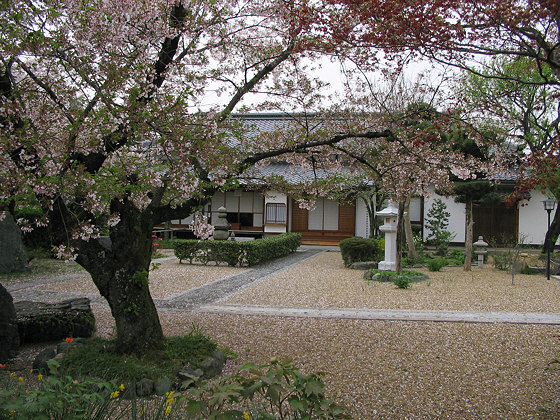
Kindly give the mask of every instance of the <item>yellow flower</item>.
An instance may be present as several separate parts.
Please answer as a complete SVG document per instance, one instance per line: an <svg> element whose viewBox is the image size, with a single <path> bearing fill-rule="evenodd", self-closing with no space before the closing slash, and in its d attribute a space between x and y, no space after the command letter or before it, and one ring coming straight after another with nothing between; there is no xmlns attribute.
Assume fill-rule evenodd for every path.
<svg viewBox="0 0 560 420"><path fill-rule="evenodd" d="M169 399L168 397L165 403L167 405L172 405L174 400L174 398L170 397Z"/></svg>
<svg viewBox="0 0 560 420"><path fill-rule="evenodd" d="M10 378L11 376L12 378L16 376L16 373L15 372L11 372L10 374Z"/></svg>
<svg viewBox="0 0 560 420"><path fill-rule="evenodd" d="M246 411L245 410L243 417L245 420L249 420L250 418L250 416L248 412Z"/></svg>
<svg viewBox="0 0 560 420"><path fill-rule="evenodd" d="M117 398L119 395L119 391L115 391L111 393L110 398L113 399Z"/></svg>
<svg viewBox="0 0 560 420"><path fill-rule="evenodd" d="M171 407L169 406L167 406L165 410L165 414L168 415L169 415L171 411Z"/></svg>
<svg viewBox="0 0 560 420"><path fill-rule="evenodd" d="M122 383L119 387L120 391L124 391L125 389L124 383L123 385Z"/></svg>
<svg viewBox="0 0 560 420"><path fill-rule="evenodd" d="M17 413L16 412L15 410L11 410L9 413L9 414L11 417L15 417Z"/></svg>
<svg viewBox="0 0 560 420"><path fill-rule="evenodd" d="M43 378L43 376L40 372L37 376L38 381L39 380L42 380Z"/></svg>
<svg viewBox="0 0 560 420"><path fill-rule="evenodd" d="M24 378L20 376L19 378L18 376L18 380L21 382L25 381L24 380Z"/></svg>
<svg viewBox="0 0 560 420"><path fill-rule="evenodd" d="M168 391L167 393L166 391L166 396L167 398L171 398L173 394L173 391Z"/></svg>

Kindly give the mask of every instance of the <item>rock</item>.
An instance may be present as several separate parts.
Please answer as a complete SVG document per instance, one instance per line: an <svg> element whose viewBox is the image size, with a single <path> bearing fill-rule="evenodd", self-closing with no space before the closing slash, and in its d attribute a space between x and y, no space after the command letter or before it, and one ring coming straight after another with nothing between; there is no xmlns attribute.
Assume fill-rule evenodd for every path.
<svg viewBox="0 0 560 420"><path fill-rule="evenodd" d="M158 380L154 382L154 393L159 396L165 395L167 392L171 391L172 387L172 383L170 379L166 377L163 378Z"/></svg>
<svg viewBox="0 0 560 420"><path fill-rule="evenodd" d="M355 262L351 264L349 268L362 270L363 269L372 269L370 268L377 269L378 267L378 262L374 261L368 261L364 262Z"/></svg>
<svg viewBox="0 0 560 420"><path fill-rule="evenodd" d="M415 275L417 276L413 276L410 278L412 282L416 282L423 281L427 279L427 276L423 275Z"/></svg>
<svg viewBox="0 0 560 420"><path fill-rule="evenodd" d="M33 370L43 374L49 374L50 370L48 366L48 361L56 357L56 352L54 347L50 347L41 351L35 358L32 365Z"/></svg>
<svg viewBox="0 0 560 420"><path fill-rule="evenodd" d="M3 220L0 220L0 273L6 273L26 271L29 270L25 249L22 240L22 234L12 215L6 212Z"/></svg>
<svg viewBox="0 0 560 420"><path fill-rule="evenodd" d="M56 350L58 354L64 353L70 349L80 344L77 340L72 341L74 342L69 343L65 341L62 342L58 344Z"/></svg>
<svg viewBox="0 0 560 420"><path fill-rule="evenodd" d="M76 298L53 304L39 302L23 301L18 302L14 305L16 310L20 343L51 341L75 336L90 337L93 333L95 329L95 320L89 303L89 299L85 298Z"/></svg>
<svg viewBox="0 0 560 420"><path fill-rule="evenodd" d="M148 396L153 394L154 390L154 381L150 379L144 378L143 377L136 385L136 394L137 396L142 397Z"/></svg>
<svg viewBox="0 0 560 420"><path fill-rule="evenodd" d="M19 348L20 340L18 332L17 317L12 297L8 291L0 284L0 363L4 364L7 360L16 356Z"/></svg>
<svg viewBox="0 0 560 420"><path fill-rule="evenodd" d="M223 367L225 363L225 358L222 352L215 350L212 355L203 360L201 364L201 368L203 372L205 378L211 378L219 375L222 371Z"/></svg>
<svg viewBox="0 0 560 420"><path fill-rule="evenodd" d="M372 281L386 282L391 281L389 277L385 274L381 273L375 273L371 278Z"/></svg>
<svg viewBox="0 0 560 420"><path fill-rule="evenodd" d="M179 382L179 386L182 387L183 382L189 381L189 387L195 382L199 380L203 375L203 370L199 369L194 370L188 366L184 366L177 374L177 378Z"/></svg>

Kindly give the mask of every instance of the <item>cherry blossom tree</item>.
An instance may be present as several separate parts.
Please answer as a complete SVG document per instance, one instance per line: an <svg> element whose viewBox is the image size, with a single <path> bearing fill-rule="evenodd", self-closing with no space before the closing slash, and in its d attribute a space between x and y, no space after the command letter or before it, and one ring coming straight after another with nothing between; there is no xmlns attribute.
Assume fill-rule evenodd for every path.
<svg viewBox="0 0 560 420"><path fill-rule="evenodd" d="M33 222L37 226L48 225L60 257L73 258L88 271L115 318L119 351L143 353L161 347L164 335L148 288L153 226L169 220L186 217L201 208L216 191L235 188L250 168L280 156L293 164L308 165L312 154L301 153L310 150L324 156L331 167L336 168L329 145L351 140L356 143L392 136L381 121L354 118L346 122L336 109L326 113L321 104L321 83L308 66L321 52L335 53L317 30L320 13L316 2L284 0L251 1L207 0L49 0L41 1L12 1L0 14L3 36L0 41L0 177L4 186L0 195L0 209L3 213L24 206L42 207L45 216ZM252 94L266 94L262 107L323 112L321 128L295 124L293 128L256 137L231 113L243 106L243 101ZM32 229L31 221L19 220L22 229ZM300 121L318 121L316 117Z"/></svg>

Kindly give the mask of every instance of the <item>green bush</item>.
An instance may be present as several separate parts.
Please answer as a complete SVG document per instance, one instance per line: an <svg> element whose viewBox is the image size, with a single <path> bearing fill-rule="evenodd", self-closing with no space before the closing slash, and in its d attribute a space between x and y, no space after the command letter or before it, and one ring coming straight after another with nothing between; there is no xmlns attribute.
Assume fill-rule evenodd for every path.
<svg viewBox="0 0 560 420"><path fill-rule="evenodd" d="M342 240L339 245L344 263L347 268L354 262L369 261L379 261L383 259L384 253L384 249L379 246L379 240L375 239L369 239L357 237L353 237Z"/></svg>
<svg viewBox="0 0 560 420"><path fill-rule="evenodd" d="M433 259L428 262L428 270L434 272L439 271L445 266L449 263L446 259Z"/></svg>
<svg viewBox="0 0 560 420"><path fill-rule="evenodd" d="M523 265L523 266L519 272L521 274L532 275L541 273L540 272L540 271L527 265Z"/></svg>
<svg viewBox="0 0 560 420"><path fill-rule="evenodd" d="M210 261L214 261L217 263L226 263L231 266L252 266L268 260L284 256L296 251L301 243L301 234L297 233L285 233L282 234L252 241L236 242L238 241L209 241L187 240L175 243L174 252L181 262L186 259L190 263L197 261L206 264Z"/></svg>
<svg viewBox="0 0 560 420"><path fill-rule="evenodd" d="M449 253L448 258L450 261L451 259L453 263L457 265L460 265L464 264L465 256L464 252L458 249L454 249Z"/></svg>

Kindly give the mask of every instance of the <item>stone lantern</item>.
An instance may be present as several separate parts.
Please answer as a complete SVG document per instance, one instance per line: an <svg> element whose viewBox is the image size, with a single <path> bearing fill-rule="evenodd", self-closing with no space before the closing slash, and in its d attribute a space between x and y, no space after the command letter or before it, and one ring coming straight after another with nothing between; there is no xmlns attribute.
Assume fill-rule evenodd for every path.
<svg viewBox="0 0 560 420"><path fill-rule="evenodd" d="M381 270L385 270L396 271L397 243L396 239L397 235L398 208L395 203L389 202L388 207L378 212L377 213L377 217L383 218L384 224L379 229L385 233L385 259L379 263L378 268Z"/></svg>
<svg viewBox="0 0 560 420"><path fill-rule="evenodd" d="M478 257L478 266L479 268L483 268L484 262L484 255L488 253L488 252L483 248L488 247L488 243L484 241L482 236L479 236L477 241L473 243L473 246L476 246L477 248L474 252Z"/></svg>
<svg viewBox="0 0 560 420"><path fill-rule="evenodd" d="M214 229L213 236L214 240L227 240L229 237L229 232L230 226L227 220L227 213L226 208L222 206L222 207L218 208L217 220L214 225Z"/></svg>

